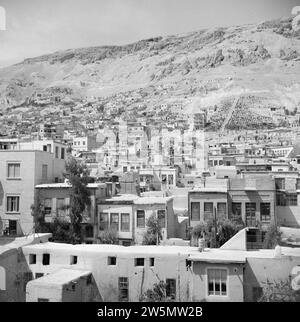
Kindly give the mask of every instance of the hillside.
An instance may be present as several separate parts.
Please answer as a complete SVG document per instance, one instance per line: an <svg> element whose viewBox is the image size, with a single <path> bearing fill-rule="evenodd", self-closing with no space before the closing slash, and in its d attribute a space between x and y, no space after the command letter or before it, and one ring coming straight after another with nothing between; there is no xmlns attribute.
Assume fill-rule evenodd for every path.
<svg viewBox="0 0 300 322"><path fill-rule="evenodd" d="M240 97L232 114L233 119L226 121L226 127L247 127L272 124L272 117L269 110L270 106L283 107L291 112L300 107L300 31L292 31L292 17L259 24L203 30L178 36L160 37L144 40L125 46L95 47L69 50L28 59L18 64L0 70L0 111L10 113L19 108L33 108L38 111L58 105L61 109L89 102L101 113L142 113L145 117L162 105L169 105L169 110L176 114L190 114L202 108L208 108L212 129L220 127L233 103Z"/></svg>

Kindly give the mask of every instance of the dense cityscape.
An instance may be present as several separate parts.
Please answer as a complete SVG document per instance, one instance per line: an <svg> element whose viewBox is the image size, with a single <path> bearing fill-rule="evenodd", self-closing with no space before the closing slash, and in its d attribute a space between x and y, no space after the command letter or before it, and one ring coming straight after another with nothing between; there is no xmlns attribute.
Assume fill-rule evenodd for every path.
<svg viewBox="0 0 300 322"><path fill-rule="evenodd" d="M44 82L42 74L33 71L28 79L25 72L30 64L49 64L64 63L79 54L66 53L25 60L21 70L9 79L0 73L0 89L6 87L0 95L0 302L258 302L299 302L300 295L300 97L285 104L263 91L242 90L204 104L199 95L212 95L226 83L227 88L238 81L238 75L191 82L175 81L121 91L104 96L85 95L65 83L37 88L37 81ZM295 7L291 18L280 21L289 26L279 32L288 38L293 37L299 43L299 27L292 36L293 21L300 20L300 7ZM264 45L258 45L247 59L252 63L263 62L271 57ZM283 64L298 63L300 54L285 51L279 58ZM213 59L205 57L205 64L214 68L227 58L218 50ZM226 34L219 31L205 37L206 41L217 41ZM121 52L140 50L137 44L124 47ZM169 68L161 74L151 75L151 80L165 77ZM81 89L90 86L84 77L79 84ZM185 61L184 65L186 75L193 68ZM160 66L176 64L172 58ZM271 28L266 22L257 29ZM116 54L112 48L109 59ZM153 38L150 42L162 41Z"/></svg>

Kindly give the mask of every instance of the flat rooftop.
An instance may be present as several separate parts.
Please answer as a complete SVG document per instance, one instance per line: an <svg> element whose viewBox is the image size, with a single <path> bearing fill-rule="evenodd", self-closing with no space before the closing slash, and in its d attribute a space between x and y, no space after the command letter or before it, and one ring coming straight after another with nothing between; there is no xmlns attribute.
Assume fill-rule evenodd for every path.
<svg viewBox="0 0 300 322"><path fill-rule="evenodd" d="M97 254L106 256L121 255L130 257L141 256L139 257L154 256L164 256L187 255L191 260L195 261L212 262L217 263L221 262L240 263L245 263L247 258L264 258L268 259L275 258L275 250L273 249L249 250L235 250L215 249L205 248L204 251L200 252L197 247L183 246L155 246L157 245L149 246L128 246L97 244L93 244L89 245L85 244L74 245L58 243L47 242L23 247L24 253L37 252L57 252L75 255L86 255L89 253L94 255ZM300 248L285 247L281 247L281 256L284 257L289 256L300 257Z"/></svg>
<svg viewBox="0 0 300 322"><path fill-rule="evenodd" d="M83 270L65 269L61 269L55 272L33 280L29 282L30 284L39 285L46 285L59 286L70 283L71 282L82 277L88 276L89 275L93 273L91 271Z"/></svg>

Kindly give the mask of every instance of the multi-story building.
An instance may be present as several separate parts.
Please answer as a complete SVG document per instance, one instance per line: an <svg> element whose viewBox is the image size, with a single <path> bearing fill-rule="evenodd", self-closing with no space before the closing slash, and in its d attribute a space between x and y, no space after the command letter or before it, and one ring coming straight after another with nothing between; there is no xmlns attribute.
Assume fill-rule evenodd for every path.
<svg viewBox="0 0 300 322"><path fill-rule="evenodd" d="M270 175L258 176L251 176L238 177L229 179L228 194L229 192L229 219L232 216L240 217L247 227L259 227L263 230L266 230L271 223L276 221L275 212L275 202L276 198L275 181Z"/></svg>
<svg viewBox="0 0 300 322"><path fill-rule="evenodd" d="M91 151L97 147L96 136L83 136L79 137L75 137L73 138L72 149L73 150L76 152L87 151Z"/></svg>
<svg viewBox="0 0 300 322"><path fill-rule="evenodd" d="M6 151L0 151L0 181L1 191L0 216L1 220L0 235L10 235L8 236L27 234L31 233L34 227L31 207L35 204L36 199L35 186L42 183L58 182L63 180L63 173L65 166L65 159L57 158L52 153L44 151L24 150L8 150Z"/></svg>
<svg viewBox="0 0 300 322"><path fill-rule="evenodd" d="M214 180L209 180L205 186L200 187L196 187L192 190L189 191L188 198L189 211L190 227L194 227L201 222L205 222L215 220L223 220L228 218L228 184L226 179L218 179Z"/></svg>
<svg viewBox="0 0 300 322"><path fill-rule="evenodd" d="M98 219L96 231L100 234L101 232L113 227L116 230L120 244L126 245L135 244L141 244L143 240L143 235L146 231L147 227L146 223L149 217L153 214L159 219L162 229L163 240L173 237L175 237L175 219L173 208L173 197L140 197L136 195L129 194L127 195L117 195L107 199L97 200L97 213Z"/></svg>
<svg viewBox="0 0 300 322"><path fill-rule="evenodd" d="M67 182L61 183L52 183L40 184L35 186L36 192L36 203L43 212L45 216L45 223L53 222L54 219L59 219L66 222L70 222L69 210L70 202L71 185ZM104 183L89 183L87 186L89 192L90 204L84 212L82 216L82 238L85 243L94 243L96 238L94 230L96 219L96 198L103 199L107 196L107 185Z"/></svg>

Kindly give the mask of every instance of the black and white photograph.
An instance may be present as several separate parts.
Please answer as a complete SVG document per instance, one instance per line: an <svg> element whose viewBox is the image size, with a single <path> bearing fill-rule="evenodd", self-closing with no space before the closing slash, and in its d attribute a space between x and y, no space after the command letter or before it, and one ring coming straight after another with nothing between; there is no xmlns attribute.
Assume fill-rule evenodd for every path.
<svg viewBox="0 0 300 322"><path fill-rule="evenodd" d="M300 302L300 0L0 0L0 302L96 302L89 313L96 321L102 318L189 317L212 321L209 314L223 314L207 302L288 302ZM16 306L10 308L11 314L18 314ZM9 308L6 303L1 312Z"/></svg>

